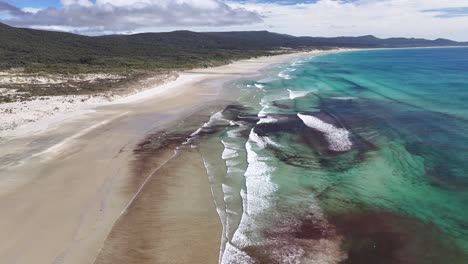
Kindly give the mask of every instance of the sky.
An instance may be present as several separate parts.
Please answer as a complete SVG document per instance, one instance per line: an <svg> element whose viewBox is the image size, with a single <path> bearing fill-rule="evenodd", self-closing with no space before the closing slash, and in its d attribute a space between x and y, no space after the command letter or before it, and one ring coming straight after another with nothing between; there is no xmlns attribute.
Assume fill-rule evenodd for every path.
<svg viewBox="0 0 468 264"><path fill-rule="evenodd" d="M462 41L468 41L468 0L4 0L0 0L0 22L14 26L63 31L89 35L114 34L127 34L145 32L160 32L178 30L209 31L230 31L263 30L299 36L349 36L372 35L379 37L419 37L432 39L445 38Z"/></svg>

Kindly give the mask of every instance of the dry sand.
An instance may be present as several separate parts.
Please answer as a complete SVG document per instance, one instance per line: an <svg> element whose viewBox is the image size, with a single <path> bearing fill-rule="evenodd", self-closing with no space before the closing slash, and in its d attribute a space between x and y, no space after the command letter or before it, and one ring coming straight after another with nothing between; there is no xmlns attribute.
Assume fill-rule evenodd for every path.
<svg viewBox="0 0 468 264"><path fill-rule="evenodd" d="M184 124L180 122L192 114L224 101L219 95L220 85L225 82L254 74L261 68L305 54L293 54L242 61L226 66L211 69L181 73L178 80L106 106L87 112L35 123L0 143L0 209L2 213L0 220L0 263L30 264L55 263L77 264L93 263L101 251L96 263L217 263L221 228L201 162L191 150L184 150L176 157L172 158L174 144L148 156L144 163L139 163L138 146L147 136Z"/></svg>

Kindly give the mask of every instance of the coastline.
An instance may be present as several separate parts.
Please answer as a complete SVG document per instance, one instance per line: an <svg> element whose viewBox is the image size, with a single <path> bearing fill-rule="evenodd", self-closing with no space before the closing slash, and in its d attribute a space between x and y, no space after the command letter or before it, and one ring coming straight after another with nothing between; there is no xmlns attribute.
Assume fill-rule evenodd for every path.
<svg viewBox="0 0 468 264"><path fill-rule="evenodd" d="M74 119L87 114L94 112L96 108L117 104L125 104L135 102L150 97L160 95L176 87L184 84L193 79L202 79L210 76L213 74L222 74L222 71L238 64L265 60L270 61L274 64L286 60L308 55L321 54L339 51L347 51L352 49L338 49L327 51L314 50L309 52L300 52L287 54L275 55L244 60L235 61L227 65L210 68L204 68L182 71L170 74L166 78L156 74L156 75L145 79L138 84L142 87L135 88L135 84L124 93L120 92L91 95L84 95L40 96L30 101L20 102L0 103L0 119L4 120L0 126L0 141L23 136L33 133L43 132L49 128L61 123L66 120ZM241 71L233 74L243 74ZM158 79L153 82L152 79Z"/></svg>
<svg viewBox="0 0 468 264"><path fill-rule="evenodd" d="M0 236L5 237L14 237L13 241L3 240L0 244L0 262L13 263L92 263L104 243L110 246L110 251L105 247L97 263L107 263L106 254L113 251L112 244L120 238L119 231L128 232L118 223L135 223L144 219L153 221L158 214L146 215L138 205L156 201L165 201L157 204L168 210L170 205L181 201L170 197L194 198L187 194L187 189L170 183L165 190L171 194L164 200L158 194L152 195L162 179L167 181L167 173L160 173L160 177L154 177L155 173L145 174L142 165L136 167L142 178L136 178L135 167L130 166L135 159L135 147L148 135L185 125L180 121L192 114L227 99L219 97L220 84L237 79L257 75L262 68L292 59L318 53L297 53L240 61L221 67L182 72L177 80L111 103L82 109L76 113L43 120L23 127L7 140L0 143L3 153L0 157L0 208L6 216L0 222ZM194 181L191 192L199 194L194 213L202 216L203 222L212 223L192 233L194 237L200 233L216 238L207 244L200 243L200 248L216 258L219 251L220 227L219 218L216 214L208 185L199 172L193 174L201 176ZM171 159L173 148L151 157L147 170L152 171ZM185 233L191 222L178 222L172 234L175 238ZM186 211L163 211L166 220L159 218L168 223ZM184 181L187 173L182 173L171 179ZM180 165L188 154L172 162ZM48 240L37 244L46 235ZM162 207L154 209L161 213ZM196 168L200 165L190 164ZM140 189L139 195L134 195Z"/></svg>

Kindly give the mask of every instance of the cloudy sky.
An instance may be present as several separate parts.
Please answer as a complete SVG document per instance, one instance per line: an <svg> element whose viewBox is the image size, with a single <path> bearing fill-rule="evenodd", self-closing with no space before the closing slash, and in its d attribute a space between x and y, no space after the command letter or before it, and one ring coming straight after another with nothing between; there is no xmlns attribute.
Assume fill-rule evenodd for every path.
<svg viewBox="0 0 468 264"><path fill-rule="evenodd" d="M14 0L4 1L0 0L0 22L15 26L65 31L91 35L117 33L159 32L185 29L198 31L265 30L301 36L352 36L372 34L381 37L422 37L434 39L440 37L468 41L468 0Z"/></svg>

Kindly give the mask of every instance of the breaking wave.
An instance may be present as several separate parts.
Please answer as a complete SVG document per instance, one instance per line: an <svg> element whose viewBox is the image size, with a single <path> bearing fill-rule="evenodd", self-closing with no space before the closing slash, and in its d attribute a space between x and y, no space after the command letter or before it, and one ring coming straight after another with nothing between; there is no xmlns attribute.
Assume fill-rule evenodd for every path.
<svg viewBox="0 0 468 264"><path fill-rule="evenodd" d="M336 127L317 118L309 115L297 114L297 115L304 123L307 126L324 134L326 139L329 144L329 149L333 151L339 152L343 152L350 151L352 147L352 143L349 137L349 133L346 129L340 128L336 128Z"/></svg>
<svg viewBox="0 0 468 264"><path fill-rule="evenodd" d="M289 93L289 97L291 100L295 100L294 99L306 96L312 92L308 91L295 91L288 89L287 89Z"/></svg>

